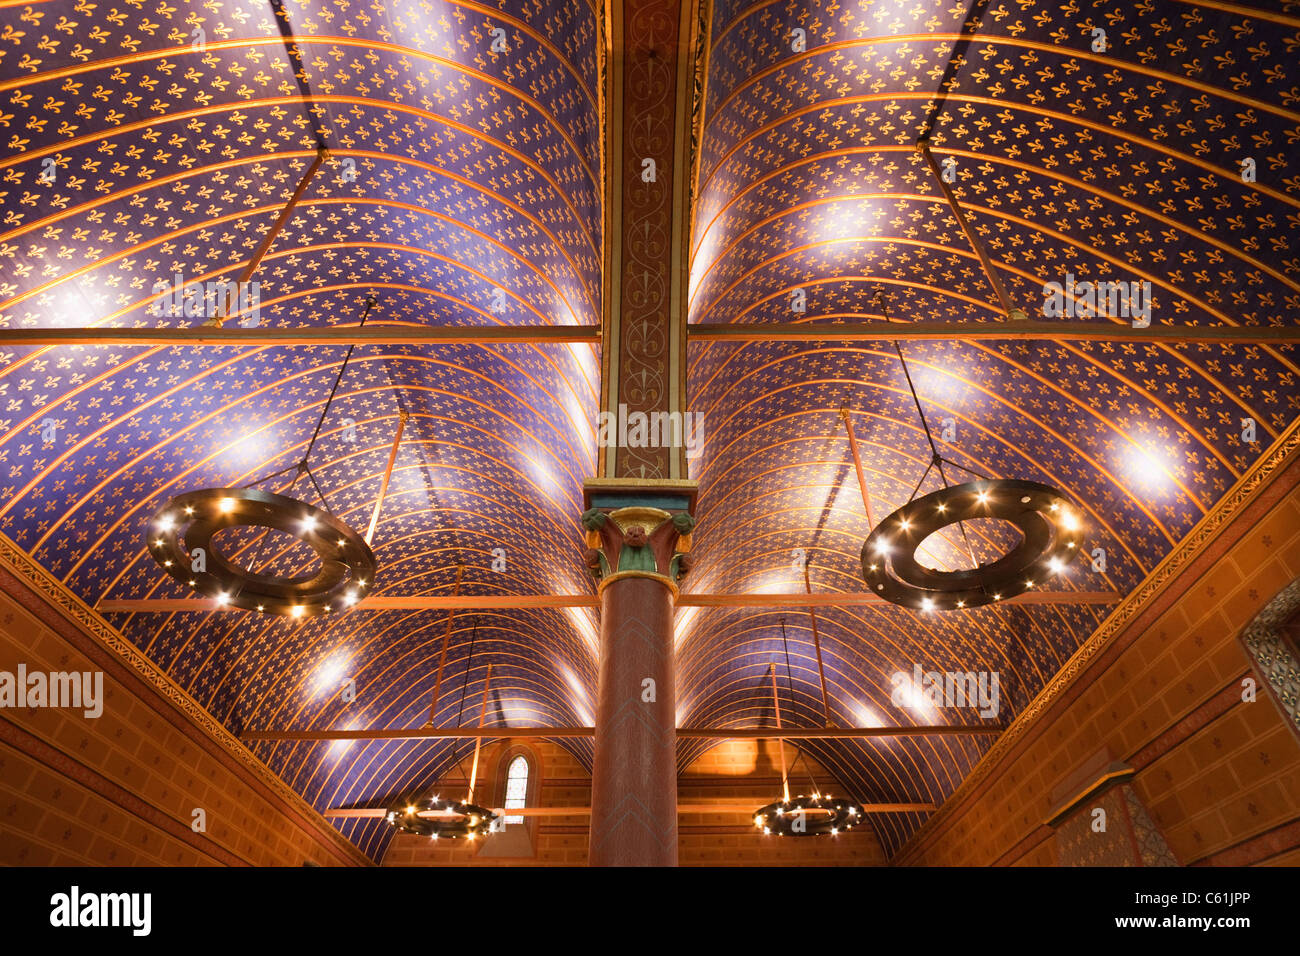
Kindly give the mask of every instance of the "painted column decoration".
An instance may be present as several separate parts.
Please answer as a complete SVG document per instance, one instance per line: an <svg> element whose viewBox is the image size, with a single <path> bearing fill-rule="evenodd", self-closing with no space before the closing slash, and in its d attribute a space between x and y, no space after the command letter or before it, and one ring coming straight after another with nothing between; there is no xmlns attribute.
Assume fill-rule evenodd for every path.
<svg viewBox="0 0 1300 956"><path fill-rule="evenodd" d="M597 476L585 484L586 563L598 580L601 615L589 860L592 865L672 866L677 864L676 718L673 657L675 600L679 578L688 570L695 484L688 480L687 445L699 449L701 422L686 417L685 365L692 118L696 97L703 8L676 0L613 1L602 9L603 143L606 175L604 261L607 289L602 326L602 414L607 422L645 422L646 429L599 429Z"/></svg>
<svg viewBox="0 0 1300 956"><path fill-rule="evenodd" d="M594 507L582 514L582 523L587 532L586 564L595 576L604 582L625 572L646 572L665 579L670 586L675 587L680 577L689 570L690 534L694 526L694 518L685 512L672 513L653 507L626 507L608 513Z"/></svg>

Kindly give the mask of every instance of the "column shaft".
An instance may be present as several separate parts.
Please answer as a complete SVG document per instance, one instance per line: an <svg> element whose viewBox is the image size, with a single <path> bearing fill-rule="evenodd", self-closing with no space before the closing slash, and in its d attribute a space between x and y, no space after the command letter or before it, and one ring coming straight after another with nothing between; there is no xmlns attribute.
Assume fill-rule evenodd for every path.
<svg viewBox="0 0 1300 956"><path fill-rule="evenodd" d="M599 675L591 806L590 864L594 866L675 866L677 862L675 703L673 668L673 599L668 585L651 577L623 577L610 581L602 592Z"/></svg>

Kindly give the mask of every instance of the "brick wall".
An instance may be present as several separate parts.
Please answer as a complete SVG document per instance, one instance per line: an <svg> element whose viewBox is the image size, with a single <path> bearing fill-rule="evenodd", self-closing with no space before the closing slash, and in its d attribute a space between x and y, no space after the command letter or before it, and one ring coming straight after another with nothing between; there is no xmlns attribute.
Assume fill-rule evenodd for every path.
<svg viewBox="0 0 1300 956"><path fill-rule="evenodd" d="M28 708L0 710L0 865L300 865L307 859L326 865L363 865L367 860L312 809L233 742L220 743L195 717L216 723L175 687L165 691L66 612L70 607L94 623L93 613L45 578L42 594L27 577L38 572L9 561L0 551L0 670L16 673L19 662L30 672L104 671L103 715L90 720L81 709ZM192 832L195 807L206 812L206 833Z"/></svg>
<svg viewBox="0 0 1300 956"><path fill-rule="evenodd" d="M484 856L485 841L439 840L404 834L394 835L382 862L386 866L476 865L501 866L587 865L588 817L585 811L570 816L526 818L527 840L524 845L529 856ZM490 743L482 748L475 802L482 806L499 807L504 803L504 775L511 755L520 751L530 758L531 772L528 807L576 807L585 810L590 804L590 776L577 760L557 744L547 741L523 741L507 740ZM439 781L438 793L464 799L468 780L459 776ZM495 834L486 840L500 840ZM468 772L470 760L463 761Z"/></svg>
<svg viewBox="0 0 1300 956"><path fill-rule="evenodd" d="M706 752L679 775L679 804L736 804L735 811L705 814L682 813L679 817L679 860L682 865L883 865L883 850L870 826L836 836L799 839L764 836L752 826L753 811L779 797L781 784L779 770L767 750L775 750L775 741L726 741ZM488 857L490 841L433 841L426 837L395 835L382 863L389 866L486 865L586 865L589 818L585 812L571 816L534 818L530 825L531 857ZM526 746L540 777L537 796L530 795L530 807L590 807L590 778L580 764L557 744L545 741L500 741L484 748L480 761L481 794L495 806L500 806L504 774L510 755ZM463 795L465 779L441 781L440 792ZM823 769L813 766L818 781L832 781ZM801 779L808 777L801 761Z"/></svg>
<svg viewBox="0 0 1300 956"><path fill-rule="evenodd" d="M1058 862L1057 833L1043 822L1053 809L1053 790L1099 751L1136 769L1132 785L1180 864L1300 864L1300 739L1262 684L1240 639L1241 632L1277 592L1300 575L1300 470L1294 462L1278 470L1219 531L1191 552L1162 589L1146 597L1145 603L1012 746L991 763L977 784L958 791L938 815L899 853L899 863L958 865L1008 864L1051 865ZM1256 702L1242 701L1242 679L1250 675L1261 684Z"/></svg>
<svg viewBox="0 0 1300 956"><path fill-rule="evenodd" d="M766 836L752 825L753 811L780 798L782 794L777 740L726 740L702 754L679 777L679 804L737 803L740 809L729 815L684 815L679 818L680 865L796 866L801 865L882 865L887 862L878 838L869 824L831 837L798 838ZM837 794L834 779L824 768L805 757L799 760L797 775L791 777L791 794L810 792L810 773L824 793ZM785 755L788 763L796 756L792 745L787 741Z"/></svg>

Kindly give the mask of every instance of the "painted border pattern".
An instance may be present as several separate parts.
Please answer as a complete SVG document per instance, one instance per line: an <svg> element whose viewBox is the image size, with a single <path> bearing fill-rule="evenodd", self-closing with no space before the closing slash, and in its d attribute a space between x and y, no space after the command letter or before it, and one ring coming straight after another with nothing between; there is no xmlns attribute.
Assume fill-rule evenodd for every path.
<svg viewBox="0 0 1300 956"><path fill-rule="evenodd" d="M1276 702L1294 731L1300 732L1300 663L1288 648L1278 632L1278 627L1300 609L1300 579L1293 582L1276 595L1247 626L1240 637L1257 670L1264 678Z"/></svg>

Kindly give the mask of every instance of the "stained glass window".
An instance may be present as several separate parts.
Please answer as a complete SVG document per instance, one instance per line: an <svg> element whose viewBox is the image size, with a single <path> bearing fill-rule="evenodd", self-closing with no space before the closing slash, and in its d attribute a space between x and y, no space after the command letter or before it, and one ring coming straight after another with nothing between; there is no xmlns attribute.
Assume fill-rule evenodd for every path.
<svg viewBox="0 0 1300 956"><path fill-rule="evenodd" d="M525 807L526 801L529 771L529 765L527 759L521 755L515 757L511 762L508 769L504 806L506 810ZM521 815L506 815L505 824L521 824L525 822L525 818Z"/></svg>

